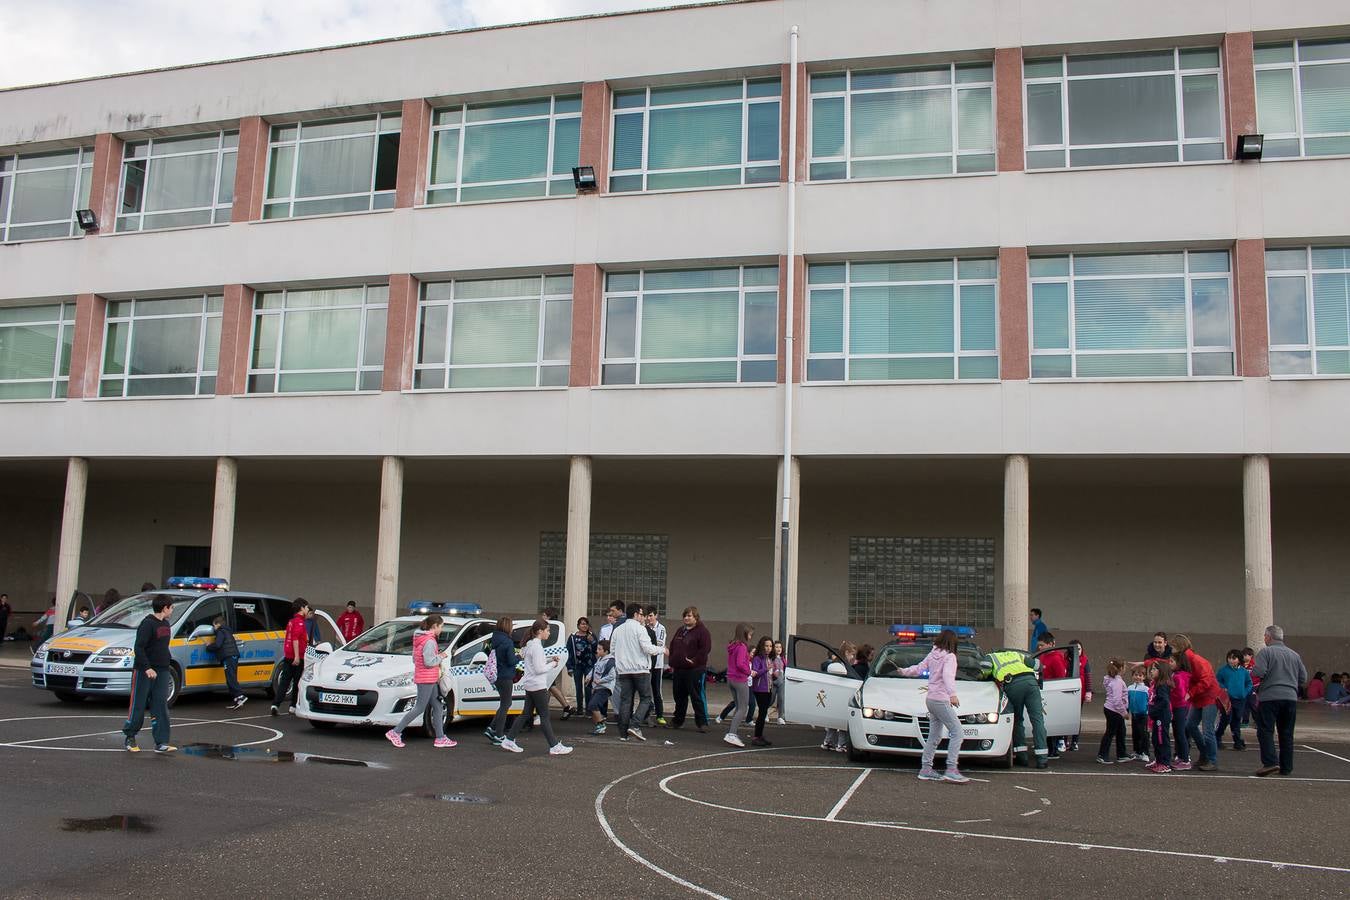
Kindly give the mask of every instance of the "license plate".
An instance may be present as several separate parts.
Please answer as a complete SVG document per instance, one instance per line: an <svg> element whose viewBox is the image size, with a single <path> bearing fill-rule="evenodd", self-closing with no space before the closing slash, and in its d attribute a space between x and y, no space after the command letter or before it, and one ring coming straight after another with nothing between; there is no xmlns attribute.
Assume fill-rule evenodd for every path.
<svg viewBox="0 0 1350 900"><path fill-rule="evenodd" d="M71 676L78 676L80 673L80 666L75 664L48 664L46 671L50 675Z"/></svg>
<svg viewBox="0 0 1350 900"><path fill-rule="evenodd" d="M963 733L965 737L979 737L979 729L975 728L967 727L963 729Z"/></svg>
<svg viewBox="0 0 1350 900"><path fill-rule="evenodd" d="M353 694L342 694L338 693L320 692L320 702L338 705L348 705L353 706L357 705L358 697Z"/></svg>

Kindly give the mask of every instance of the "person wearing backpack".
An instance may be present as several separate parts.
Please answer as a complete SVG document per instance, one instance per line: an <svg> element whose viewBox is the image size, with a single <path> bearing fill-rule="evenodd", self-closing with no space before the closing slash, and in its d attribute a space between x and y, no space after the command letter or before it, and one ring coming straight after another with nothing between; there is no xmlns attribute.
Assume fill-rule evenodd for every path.
<svg viewBox="0 0 1350 900"><path fill-rule="evenodd" d="M404 748L404 743L401 736L404 729L430 708L430 716L435 737L433 746L437 748L453 748L458 744L444 735L445 709L439 682L441 672L440 665L445 655L439 652L438 639L443 627L443 620L439 615L431 614L423 620L413 638L412 654L414 667L413 679L417 689L417 696L414 705L409 708L395 728L388 731L385 736L395 747Z"/></svg>
<svg viewBox="0 0 1350 900"><path fill-rule="evenodd" d="M529 638L524 649L524 673L520 684L525 693L525 699L521 715L517 717L509 732L499 745L503 749L517 754L524 751L515 740L523 725L537 715L544 735L549 744L549 754L556 756L572 753L572 748L557 740L551 728L549 705L549 684L553 677L552 670L557 668L562 662L558 657L548 658L543 648L543 639L549 636L552 627L547 619L542 618L535 621L529 629Z"/></svg>
<svg viewBox="0 0 1350 900"><path fill-rule="evenodd" d="M488 659L483 671L483 676L498 692L499 706L490 725L484 730L484 734L494 746L499 746L504 739L506 721L512 700L516 662L516 648L511 635L514 625L513 620L506 615L497 620L496 629L489 640Z"/></svg>

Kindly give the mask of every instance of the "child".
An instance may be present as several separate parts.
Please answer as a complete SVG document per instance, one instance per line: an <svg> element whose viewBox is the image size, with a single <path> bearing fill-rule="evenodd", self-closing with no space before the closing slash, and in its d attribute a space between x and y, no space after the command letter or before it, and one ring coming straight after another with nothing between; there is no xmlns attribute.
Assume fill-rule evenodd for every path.
<svg viewBox="0 0 1350 900"><path fill-rule="evenodd" d="M1131 729L1134 755L1148 766L1151 762L1149 751L1148 718L1149 689L1146 683L1147 673L1143 665L1136 665L1132 671L1132 682L1127 689L1127 699L1131 722Z"/></svg>
<svg viewBox="0 0 1350 900"><path fill-rule="evenodd" d="M773 674L772 678L773 694L773 700L776 716L776 725L787 725L784 715L784 704L783 699L785 668L785 659L784 648L782 642L774 641Z"/></svg>
<svg viewBox="0 0 1350 900"><path fill-rule="evenodd" d="M1172 714L1172 724L1176 759L1172 766L1173 771L1185 771L1191 769L1189 740L1185 734L1191 711L1189 694L1190 674L1185 655L1174 655L1168 662L1172 672L1173 687L1171 692Z"/></svg>
<svg viewBox="0 0 1350 900"><path fill-rule="evenodd" d="M415 703L405 713L397 725L384 735L396 748L403 748L402 732L409 724L425 713L430 719L435 736L433 746L437 748L453 748L458 744L444 735L444 725L446 714L439 682L441 672L440 665L446 654L439 652L438 639L443 627L443 620L439 615L433 614L426 617L419 625L413 637L412 655L413 663L413 679L417 692Z"/></svg>
<svg viewBox="0 0 1350 900"><path fill-rule="evenodd" d="M1106 674L1103 681L1105 695L1104 712L1106 719L1106 731L1100 745L1097 763L1110 765L1109 748L1113 737L1116 745L1116 762L1132 761L1136 756L1126 754L1124 717L1128 710L1126 699L1126 686L1120 676L1124 664L1121 660L1113 658L1108 661Z"/></svg>
<svg viewBox="0 0 1350 900"><path fill-rule="evenodd" d="M1328 704L1338 703L1344 700L1346 696L1346 688L1342 674L1333 674L1330 678L1330 682L1325 691L1324 698Z"/></svg>
<svg viewBox="0 0 1350 900"><path fill-rule="evenodd" d="M596 659L595 638L590 629L589 619L583 615L577 621L577 629L569 638L568 674L572 676L575 690L577 706L588 711L592 692L589 676ZM565 709L562 716L564 720L570 717L572 709Z"/></svg>
<svg viewBox="0 0 1350 900"><path fill-rule="evenodd" d="M928 735L924 744L918 778L922 780L951 782L961 784L968 783L969 779L959 772L958 762L963 736L963 730L956 709L961 706L956 691L957 650L958 644L956 633L950 629L943 629L935 640L929 653L917 664L896 670L898 675L911 678L927 672L928 687L925 703L930 725ZM944 730L947 734L946 771L940 776L932 766Z"/></svg>
<svg viewBox="0 0 1350 900"><path fill-rule="evenodd" d="M847 748L847 731L827 727L821 749L829 751L846 752ZM838 659L832 659L826 663L824 669L834 662L842 662L846 669L851 669L856 662L856 645L849 641L844 641L840 647Z"/></svg>
<svg viewBox="0 0 1350 900"><path fill-rule="evenodd" d="M537 716L544 735L549 744L549 755L565 755L572 752L572 748L556 739L551 727L551 715L549 709L549 697L550 669L557 667L562 662L557 657L547 658L543 648L542 639L548 636L551 630L549 620L540 618L532 624L529 631L529 638L524 649L524 674L519 684L525 692L524 706L500 746L510 752L517 753L524 752L515 739L524 724Z"/></svg>
<svg viewBox="0 0 1350 900"><path fill-rule="evenodd" d="M1080 696L1080 706L1092 701L1093 697L1091 686L1091 666L1089 658L1083 649L1080 640L1074 639L1069 642L1070 647L1077 648L1079 655L1080 683L1081 687ZM1076 753L1079 749L1079 735L1075 734L1068 741L1068 749Z"/></svg>
<svg viewBox="0 0 1350 900"><path fill-rule="evenodd" d="M1152 740L1155 752L1155 762L1145 767L1156 774L1166 774L1172 771L1171 765L1172 759L1170 736L1173 684L1171 667L1165 662L1159 661L1149 666L1148 673L1151 691L1148 709L1148 714L1152 724Z"/></svg>
<svg viewBox="0 0 1350 900"><path fill-rule="evenodd" d="M215 633L213 642L207 647L207 651L215 655L222 665L227 686L231 701L226 709L233 710L242 707L247 699L239 685L237 675L239 656L238 644L231 630L227 627L223 616L216 616L212 623Z"/></svg>
<svg viewBox="0 0 1350 900"><path fill-rule="evenodd" d="M1259 697L1257 690L1260 682L1259 678L1252 676L1252 689L1243 713L1241 725L1245 726L1249 724L1250 719L1256 715L1256 711L1259 704ZM1244 647L1242 651L1242 665L1249 673L1253 672L1255 652L1251 647Z"/></svg>
<svg viewBox="0 0 1350 900"><path fill-rule="evenodd" d="M751 690L755 696L757 709L752 744L756 746L768 746L772 745L763 736L765 722L768 712L772 686L774 653L772 637L764 636L757 643L750 661L752 679Z"/></svg>
<svg viewBox="0 0 1350 900"><path fill-rule="evenodd" d="M592 734L599 735L604 734L606 730L604 719L608 701L616 685L615 662L610 655L610 640L601 640L595 645L596 659L590 671L587 682L587 711L591 714L593 725Z"/></svg>
<svg viewBox="0 0 1350 900"><path fill-rule="evenodd" d="M1216 740L1221 744L1225 728L1231 728L1234 750L1240 751L1245 749L1245 743L1242 738L1240 729L1247 701L1253 690L1250 673L1241 664L1241 652L1233 648L1227 655L1227 664L1216 671L1216 680L1227 693L1229 700L1229 709L1222 711L1216 731Z"/></svg>
<svg viewBox="0 0 1350 900"><path fill-rule="evenodd" d="M736 747L745 747L744 743L736 732L738 727L748 716L751 676L749 645L753 638L753 629L743 621L736 626L733 639L727 646L728 665L727 670L727 683L733 694L735 708L724 741Z"/></svg>

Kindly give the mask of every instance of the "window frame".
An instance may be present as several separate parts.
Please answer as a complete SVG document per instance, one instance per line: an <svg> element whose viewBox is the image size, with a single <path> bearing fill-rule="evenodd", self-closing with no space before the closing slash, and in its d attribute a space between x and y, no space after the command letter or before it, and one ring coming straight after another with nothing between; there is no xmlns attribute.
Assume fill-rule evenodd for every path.
<svg viewBox="0 0 1350 900"><path fill-rule="evenodd" d="M261 221L284 220L330 215L343 215L392 209L395 205L396 189L375 190L380 157L379 142L382 135L397 134L402 141L402 114L400 110L353 116L339 116L297 122L269 124L266 168L261 188L263 195ZM297 198L295 192L302 145L360 139L369 136L374 138L368 191L311 196ZM270 198L266 195L274 173L273 163L277 148L293 147L288 193L283 197ZM340 199L368 197L366 209L295 214L295 204ZM351 121L374 120L374 127L371 132L304 138L305 129ZM277 140L278 129L295 128L294 137ZM269 215L269 209L286 208L285 214ZM397 127L384 127L387 121L397 122Z"/></svg>
<svg viewBox="0 0 1350 900"><path fill-rule="evenodd" d="M832 70L809 73L807 88L806 157L808 183L855 182L994 175L998 172L998 130L993 60L953 62L947 64L950 80L946 87L949 93L952 149L947 154L934 153L900 154L870 157L855 157L852 152L852 96L859 95L937 91L945 86L937 85L856 89L852 87L854 75L890 71L896 67ZM960 150L959 95L961 90L976 90L985 88L990 91L991 146L989 150ZM842 98L844 113L844 154L840 156L814 156L813 143L816 99ZM905 175L853 176L853 166L858 160L875 161L941 158L950 157L951 171L946 173ZM809 79L819 75L844 75L846 84L843 90L813 91ZM992 157L992 165L987 171L959 172L959 157L986 155ZM957 69L987 65L990 69L989 81L957 82ZM814 178L810 172L816 164L844 163L845 173L843 178ZM941 66L897 67L907 71L936 70Z"/></svg>
<svg viewBox="0 0 1350 900"><path fill-rule="evenodd" d="M364 365L367 323L370 311L378 309L385 311L386 335L388 324L388 284L381 282L339 285L324 287L285 287L268 291L257 291L254 296L248 350L248 364L245 396L272 396L374 394L381 391L385 358L382 350L380 367ZM352 368L284 369L281 365L281 358L284 351L286 313L293 309L285 303L290 293L332 289L349 289L358 287L362 290L362 303L319 308L324 309L360 309L361 319L357 337L356 362ZM317 375L326 374L342 374L353 372L354 387L350 389L324 389L304 391L280 391L280 383L284 375L301 374ZM276 342L276 350L273 367L253 367L259 325L265 316L276 316L279 320ZM361 388L361 377L368 372L379 372L381 385L373 388ZM264 296L282 294L282 305L275 309L265 309L260 305ZM382 288L386 290L385 300L371 303L369 297L371 288ZM255 379L259 376L272 378L271 388L266 390L255 389ZM312 310L316 307L295 307L294 310Z"/></svg>
<svg viewBox="0 0 1350 900"><path fill-rule="evenodd" d="M72 300L50 303L5 304L5 308L51 308L55 310L55 318L16 323L0 323L0 330L26 326L55 326L57 330L52 377L44 378L0 379L0 385L21 384L50 384L47 397L26 397L0 398L0 403L35 402L67 399L69 383L69 361L64 359L66 334L70 334L72 346L76 322L76 302ZM62 375L63 360L65 371Z"/></svg>
<svg viewBox="0 0 1350 900"><path fill-rule="evenodd" d="M0 186L8 187L0 192L5 201L0 208L0 243L17 243L40 240L52 240L83 235L74 214L79 209L88 207L92 180L92 170L95 150L92 145L22 153L14 152L0 155ZM14 200L16 195L14 185L18 175L44 171L55 171L63 169L75 169L75 189L71 198L69 218L16 223L12 221ZM77 154L76 163L19 169L19 161L24 158L71 151ZM28 228L60 225L64 221L68 226L65 234L15 238L10 235L15 227Z"/></svg>
<svg viewBox="0 0 1350 900"><path fill-rule="evenodd" d="M1214 164L1230 161L1230 151L1227 145L1226 94L1224 88L1223 54L1220 47L1200 46L1171 46L1172 69L1088 75L1068 75L1069 59L1150 51L1121 51L1117 53L1087 53L1034 56L1024 61L1021 76L1021 98L1023 113L1023 154L1024 170L1030 173L1105 169ZM1163 75L1172 76L1175 105L1176 140L1076 145L1070 141L1069 82L1081 81L1157 77ZM1219 121L1217 137L1189 138L1185 137L1184 77L1193 75L1215 75L1217 84ZM1061 144L1034 144L1030 142L1031 121L1029 97L1029 87L1034 84L1055 84L1059 86L1060 102ZM1169 146L1177 147L1177 160L1133 163L1124 162L1076 166L1072 165L1073 150L1100 150ZM1218 54L1218 65L1214 67L1181 68L1181 53L1188 50L1215 50ZM1059 76L1026 77L1026 62L1058 58L1061 68ZM1221 157L1210 160L1185 160L1185 147L1189 145L1214 145L1220 146ZM1042 151L1061 151L1064 155L1063 164L1058 166L1033 166L1028 154Z"/></svg>
<svg viewBox="0 0 1350 900"><path fill-rule="evenodd" d="M97 398L107 400L128 399L189 398L215 396L219 345L217 344L217 368L209 371L204 367L208 346L207 338L210 320L223 321L223 295L205 293L179 297L142 297L119 301L109 301L110 306L115 303L128 303L128 313L115 315L110 312L105 317L102 337ZM164 321L175 319L196 319L200 322L196 360L196 371L192 373L157 373L134 375L127 371L134 348L137 322ZM191 393L142 395L129 393L130 382L193 377L195 390ZM180 300L197 299L201 303L198 312L136 315L136 307L140 303L167 299ZM107 373L104 369L108 361L109 337L113 325L127 324L128 332L122 363L123 373ZM105 386L120 382L121 390L116 394L104 394Z"/></svg>
<svg viewBox="0 0 1350 900"><path fill-rule="evenodd" d="M233 186L230 204L222 204L219 199L226 155L235 155L237 172L238 130L223 129L216 132L205 132L198 134L173 135L166 138L150 138L140 141L129 141L124 147L119 182L114 228L115 233L133 233L142 231L224 224L230 223L233 207ZM160 210L147 213L144 209L146 194L142 192L140 212L124 213L129 170L134 163L145 163L145 179L147 186L155 160L215 155L215 167L211 205ZM178 139L190 137L205 137L215 134L218 145L213 149L176 152L156 153L156 143L169 139ZM188 225L146 226L146 216L152 217L193 212L209 212L209 222ZM133 148L144 143L147 152L141 156L129 156ZM136 227L123 227L123 223L135 219Z"/></svg>
<svg viewBox="0 0 1350 900"><path fill-rule="evenodd" d="M1264 63L1253 62L1254 80L1261 71L1286 70L1291 71L1296 132L1263 133L1266 143L1277 140L1297 140L1299 152L1295 155L1263 156L1261 162L1301 159L1332 159L1350 156L1350 151L1342 153L1309 155L1306 150L1308 135L1304 127L1302 80L1302 71L1305 66L1340 65L1350 65L1350 52L1345 56L1332 59L1302 61L1301 51L1304 40L1295 38L1288 41L1261 42L1256 49L1292 45L1293 60L1286 62ZM1311 135L1314 139L1343 137L1350 140L1350 131L1318 133ZM1323 39L1311 39L1308 43L1318 43ZM1259 106L1257 112L1259 129Z"/></svg>
<svg viewBox="0 0 1350 900"><path fill-rule="evenodd" d="M1330 380L1350 378L1350 374L1340 373L1322 373L1318 371L1318 356L1321 351L1350 351L1350 340L1344 345L1321 345L1316 339L1316 305L1314 277L1318 274L1337 274L1350 276L1350 265L1340 268L1315 268L1312 263L1312 251L1323 248L1307 245L1299 247L1272 247L1267 250L1283 251L1298 250L1304 254L1304 268L1296 270L1266 267L1266 297L1270 296L1269 284L1272 277L1286 278L1299 277L1304 281L1305 322L1309 339L1304 344L1275 344L1273 336L1268 339L1268 351L1271 355L1281 352L1305 352L1309 354L1311 365L1311 373L1276 373L1272 366L1269 377L1278 380ZM1268 335L1273 335L1270 325L1270 305L1267 300L1267 319Z"/></svg>

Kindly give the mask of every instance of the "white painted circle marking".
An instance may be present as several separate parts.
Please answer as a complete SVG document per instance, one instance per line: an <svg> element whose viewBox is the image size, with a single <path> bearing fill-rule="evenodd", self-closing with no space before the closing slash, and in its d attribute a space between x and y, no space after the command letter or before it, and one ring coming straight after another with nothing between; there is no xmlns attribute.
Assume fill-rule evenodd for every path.
<svg viewBox="0 0 1350 900"><path fill-rule="evenodd" d="M44 750L62 752L106 752L125 753L122 748L72 747L48 746L49 743L82 738L107 736L121 733L121 729L71 735L62 735L10 742L0 742L0 747L23 750ZM247 742L236 743L232 746L244 747L270 743L285 737L283 732L271 727L259 725L239 719L204 720L194 719L181 719L172 726L178 728L217 724L236 725L271 733L271 736ZM53 716L35 716L0 719L0 724L11 722L83 719L110 719L126 721L126 717L119 715L57 715Z"/></svg>

